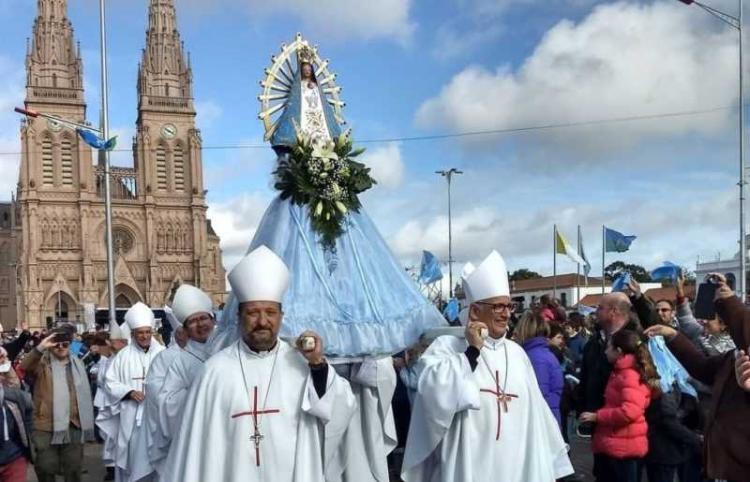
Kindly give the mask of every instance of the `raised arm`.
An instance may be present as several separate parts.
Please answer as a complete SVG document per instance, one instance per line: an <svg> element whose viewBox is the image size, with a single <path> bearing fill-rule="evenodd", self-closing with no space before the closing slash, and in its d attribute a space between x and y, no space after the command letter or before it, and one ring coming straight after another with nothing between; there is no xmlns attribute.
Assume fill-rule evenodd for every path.
<svg viewBox="0 0 750 482"><path fill-rule="evenodd" d="M651 336L663 336L667 342L669 349L692 377L708 385L712 385L715 377L723 362L725 355L707 356L703 353L684 335L678 332L672 328L664 325L655 325L645 330L644 335Z"/></svg>

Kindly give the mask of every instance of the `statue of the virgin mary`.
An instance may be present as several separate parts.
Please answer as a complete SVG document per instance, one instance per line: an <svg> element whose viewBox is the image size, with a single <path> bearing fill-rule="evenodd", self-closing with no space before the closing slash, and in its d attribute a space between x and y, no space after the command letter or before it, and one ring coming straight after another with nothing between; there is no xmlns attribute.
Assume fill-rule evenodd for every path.
<svg viewBox="0 0 750 482"><path fill-rule="evenodd" d="M364 209L349 210L343 218L343 230L332 246L327 246L314 228L312 208L279 195L269 206L248 249L250 251L261 245L267 246L284 260L291 272L290 287L283 301L284 316L280 336L291 338L308 329L322 335L327 355L347 357L396 353L414 344L426 330L446 323L440 313L419 291L415 283L397 261ZM328 61L320 59L316 50L298 35L291 45L282 45L282 53L271 58L273 62L261 84L263 92L259 97L262 108L259 115L266 128L266 137L276 153L280 165L288 161L291 152L303 137L316 146L328 144L342 137L342 103L334 75L328 71ZM225 308L217 337L219 347L237 336L237 302L231 297Z"/></svg>

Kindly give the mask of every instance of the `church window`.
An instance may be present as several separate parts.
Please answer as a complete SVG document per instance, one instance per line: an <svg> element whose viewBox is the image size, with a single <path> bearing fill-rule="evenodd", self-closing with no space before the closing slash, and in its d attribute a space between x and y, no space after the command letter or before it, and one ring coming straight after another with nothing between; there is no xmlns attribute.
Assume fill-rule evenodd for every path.
<svg viewBox="0 0 750 482"><path fill-rule="evenodd" d="M175 148L173 155L173 162L174 184L175 191L184 191L185 187L185 179L184 156L182 146L178 144Z"/></svg>
<svg viewBox="0 0 750 482"><path fill-rule="evenodd" d="M73 186L73 165L72 142L68 137L64 137L61 143L61 177L63 186Z"/></svg>
<svg viewBox="0 0 750 482"><path fill-rule="evenodd" d="M167 177L166 154L166 150L164 145L160 144L156 150L156 165L157 187L160 190L167 190Z"/></svg>
<svg viewBox="0 0 750 482"><path fill-rule="evenodd" d="M49 186L54 185L54 176L53 153L52 137L46 136L42 140L42 172L43 184Z"/></svg>

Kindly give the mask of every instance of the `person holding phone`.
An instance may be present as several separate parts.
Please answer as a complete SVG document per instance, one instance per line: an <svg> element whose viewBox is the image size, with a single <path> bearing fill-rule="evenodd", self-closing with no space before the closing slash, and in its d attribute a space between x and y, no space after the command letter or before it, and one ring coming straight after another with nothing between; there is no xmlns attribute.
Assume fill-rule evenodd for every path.
<svg viewBox="0 0 750 482"><path fill-rule="evenodd" d="M707 356L693 345L686 336L665 325L654 325L644 332L650 336L663 336L672 352L694 378L712 387L712 401L704 432L705 438L703 453L706 475L711 478L733 481L746 481L750 472L750 400L740 383L744 372L737 379L735 354L731 352L713 356ZM734 293L721 274L710 274L710 280L717 285L714 304L717 314L727 325L730 335L737 346L748 346L750 342L750 311Z"/></svg>
<svg viewBox="0 0 750 482"><path fill-rule="evenodd" d="M71 331L65 328L58 328L45 338L22 361L23 368L35 378L32 443L36 450L35 471L40 482L55 482L56 473L62 470L65 482L73 482L80 481L83 467L83 456L84 442L94 441L94 424L93 403L87 374L82 362L76 357L70 355Z"/></svg>

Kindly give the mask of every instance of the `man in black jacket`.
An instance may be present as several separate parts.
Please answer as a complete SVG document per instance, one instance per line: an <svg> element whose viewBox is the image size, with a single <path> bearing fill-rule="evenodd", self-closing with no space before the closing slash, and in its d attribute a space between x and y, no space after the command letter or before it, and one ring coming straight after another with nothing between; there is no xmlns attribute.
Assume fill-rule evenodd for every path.
<svg viewBox="0 0 750 482"><path fill-rule="evenodd" d="M584 347L581 365L580 383L577 390L579 405L576 410L580 413L585 412L594 412L604 405L604 393L612 368L606 357L605 352L607 341L611 335L623 328L636 331L640 331L638 320L631 310L631 302L624 293L611 293L603 296L597 308L596 315L598 329ZM579 429L579 436L590 436L593 427L589 424L580 424Z"/></svg>

